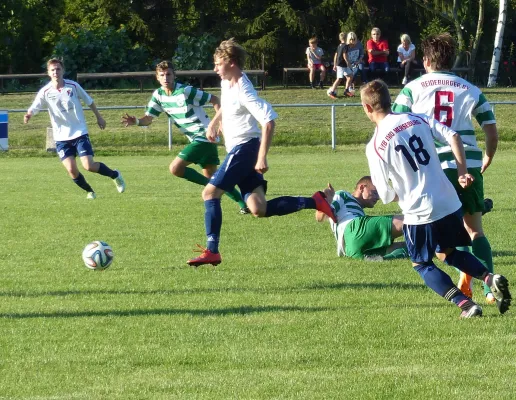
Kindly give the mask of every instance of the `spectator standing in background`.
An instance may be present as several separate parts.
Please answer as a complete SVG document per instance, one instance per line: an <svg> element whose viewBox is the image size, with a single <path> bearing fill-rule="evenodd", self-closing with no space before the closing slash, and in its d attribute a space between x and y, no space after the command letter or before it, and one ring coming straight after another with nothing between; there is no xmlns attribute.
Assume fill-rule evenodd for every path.
<svg viewBox="0 0 516 400"><path fill-rule="evenodd" d="M349 65L348 60L346 60L347 47L346 40L346 33L342 32L339 35L340 42L335 53L333 63L333 70L336 71L336 79L332 86L328 89L327 94L331 99L337 99L338 88L343 79L345 75L345 71ZM349 86L346 83L346 92Z"/></svg>

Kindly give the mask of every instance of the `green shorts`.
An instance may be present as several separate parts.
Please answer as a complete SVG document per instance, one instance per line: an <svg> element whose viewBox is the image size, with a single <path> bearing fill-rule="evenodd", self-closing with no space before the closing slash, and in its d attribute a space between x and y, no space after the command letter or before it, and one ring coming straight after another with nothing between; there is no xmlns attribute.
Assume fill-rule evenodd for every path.
<svg viewBox="0 0 516 400"><path fill-rule="evenodd" d="M361 259L366 255L385 255L387 249L393 242L391 235L393 215L387 216L368 216L358 217L352 220L346 227L344 231L345 251L346 256L354 258Z"/></svg>
<svg viewBox="0 0 516 400"><path fill-rule="evenodd" d="M198 141L193 141L188 145L176 156L185 161L199 165L203 168L208 165L219 165L220 163L217 146L215 143Z"/></svg>
<svg viewBox="0 0 516 400"><path fill-rule="evenodd" d="M472 214L476 212L484 212L484 201L483 178L482 174L480 172L480 168L469 168L468 172L474 177L474 181L471 186L465 189L461 187L458 181L458 174L456 169L445 169L444 172L454 187L462 204L462 209L464 213Z"/></svg>

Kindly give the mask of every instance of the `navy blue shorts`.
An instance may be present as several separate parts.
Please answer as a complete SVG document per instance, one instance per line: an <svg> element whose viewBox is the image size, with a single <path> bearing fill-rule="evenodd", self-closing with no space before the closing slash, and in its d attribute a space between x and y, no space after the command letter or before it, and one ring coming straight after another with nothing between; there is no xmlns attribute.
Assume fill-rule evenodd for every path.
<svg viewBox="0 0 516 400"><path fill-rule="evenodd" d="M81 157L90 155L93 156L94 154L93 150L88 134L86 134L74 139L65 141L56 141L56 151L61 161L69 157L74 157L78 156Z"/></svg>
<svg viewBox="0 0 516 400"><path fill-rule="evenodd" d="M258 187L263 186L265 193L267 186L262 174L258 173L255 169L255 167L260 146L260 141L257 137L247 142L236 146L230 151L217 171L211 178L209 183L225 191L230 191L236 186L238 186L244 199Z"/></svg>
<svg viewBox="0 0 516 400"><path fill-rule="evenodd" d="M467 246L471 245L471 239L464 227L462 211L460 209L455 212L437 221L431 223L420 225L403 225L403 231L408 251L412 262L417 263L426 263L431 261L436 252L440 253L449 248L453 248L461 246Z"/></svg>

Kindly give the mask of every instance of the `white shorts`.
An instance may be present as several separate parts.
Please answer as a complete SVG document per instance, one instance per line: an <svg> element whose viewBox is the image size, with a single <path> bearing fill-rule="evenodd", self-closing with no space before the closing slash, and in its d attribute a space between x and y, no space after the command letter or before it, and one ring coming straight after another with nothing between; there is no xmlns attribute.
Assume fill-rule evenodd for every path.
<svg viewBox="0 0 516 400"><path fill-rule="evenodd" d="M343 67L337 66L337 78L340 79L344 78L346 76L353 76L353 71L348 67Z"/></svg>
<svg viewBox="0 0 516 400"><path fill-rule="evenodd" d="M352 69L348 67L344 68L343 67L344 73L344 75L347 76L353 77L354 74L353 73Z"/></svg>

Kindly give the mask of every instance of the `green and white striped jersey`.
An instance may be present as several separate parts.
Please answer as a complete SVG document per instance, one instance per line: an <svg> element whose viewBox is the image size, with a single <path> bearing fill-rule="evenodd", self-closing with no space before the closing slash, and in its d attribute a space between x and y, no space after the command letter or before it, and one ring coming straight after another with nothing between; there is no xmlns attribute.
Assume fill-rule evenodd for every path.
<svg viewBox="0 0 516 400"><path fill-rule="evenodd" d="M175 82L170 97L166 94L165 90L161 87L154 91L145 114L153 117L157 117L163 112L167 114L182 133L186 135L190 141L200 141L209 142L206 138L206 130L209 124L210 120L202 106L208 103L211 98L211 94L202 91L190 86Z"/></svg>
<svg viewBox="0 0 516 400"><path fill-rule="evenodd" d="M474 116L481 127L486 124L492 124L496 123L492 108L480 90L474 85L450 72L440 71L426 74L408 83L397 96L392 108L394 112L410 112L424 114L437 120L460 134L466 151L467 164L468 168L480 168L482 164L482 151L477 144L472 120ZM443 169L456 169L456 164L450 146L436 143L438 155Z"/></svg>
<svg viewBox="0 0 516 400"><path fill-rule="evenodd" d="M337 242L337 252L338 256L344 256L345 254L344 250L345 246L344 239L344 231L349 222L358 217L366 216L362 207L351 193L341 190L335 192L332 202L338 222L336 224L329 218L331 228Z"/></svg>

